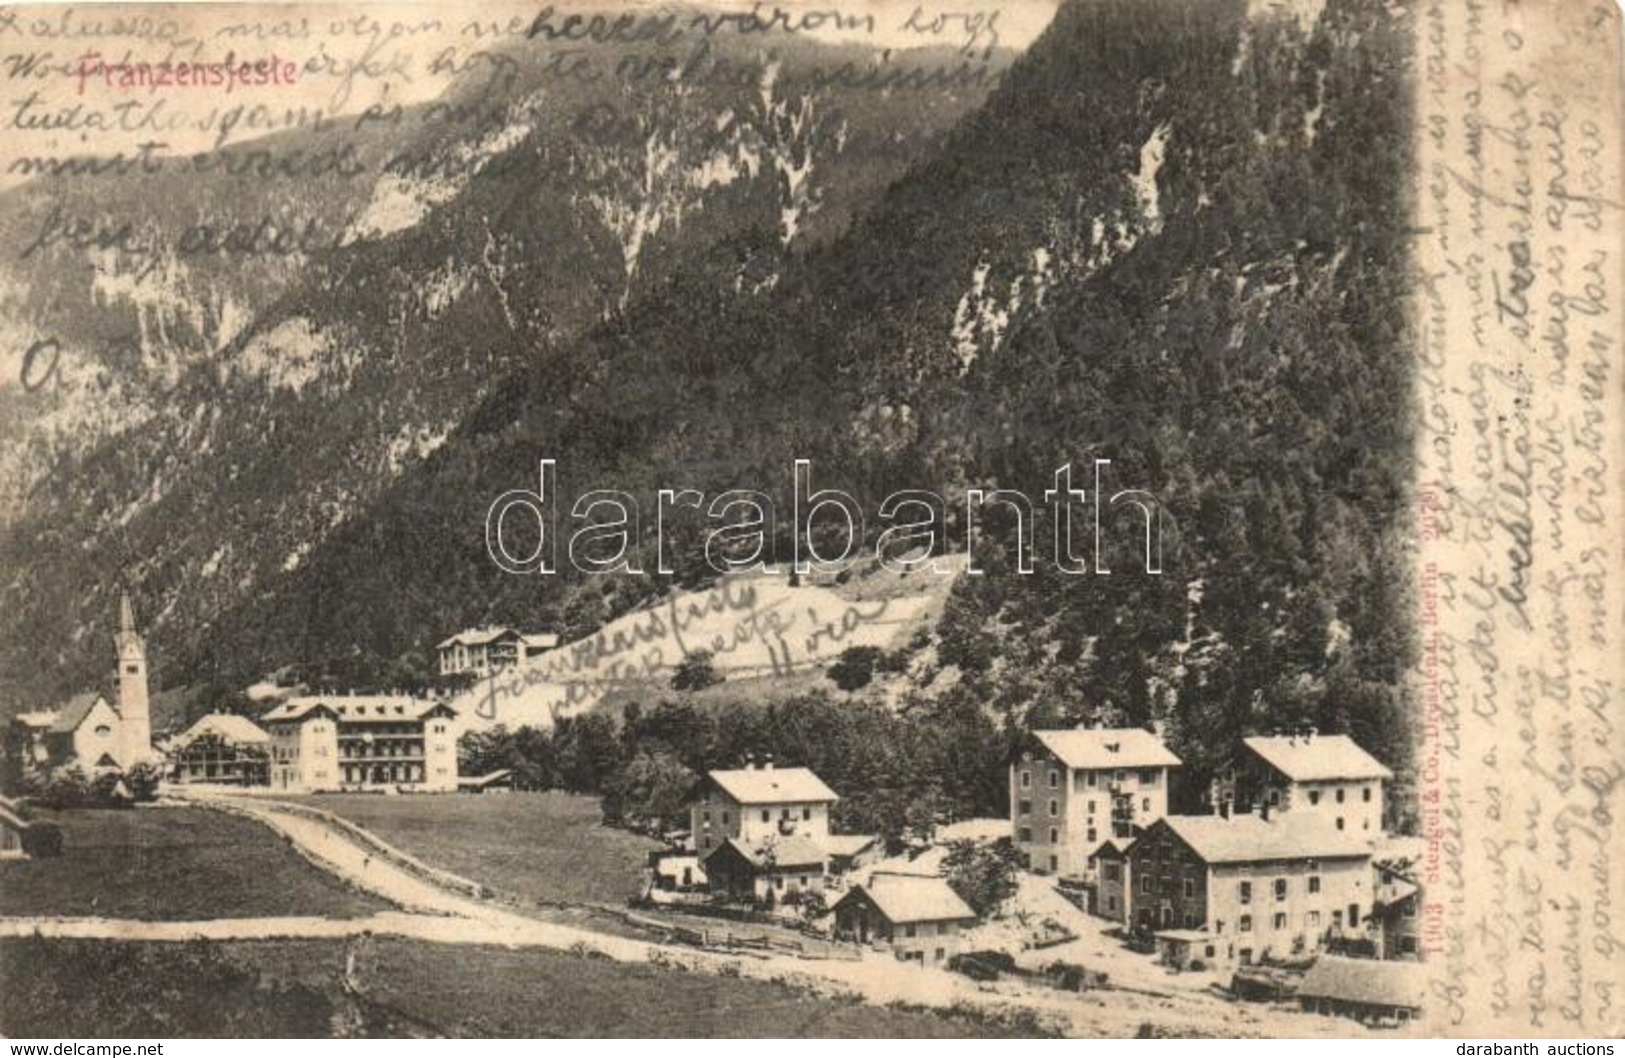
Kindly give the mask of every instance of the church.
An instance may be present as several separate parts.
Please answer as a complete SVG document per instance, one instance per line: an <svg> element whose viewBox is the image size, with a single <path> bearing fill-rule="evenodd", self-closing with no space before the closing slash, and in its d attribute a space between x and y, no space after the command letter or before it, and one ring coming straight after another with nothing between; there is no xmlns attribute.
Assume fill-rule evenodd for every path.
<svg viewBox="0 0 1625 1058"><path fill-rule="evenodd" d="M44 771L76 763L89 772L127 769L138 763L156 761L151 732L147 655L144 639L136 630L134 610L127 592L121 596L119 629L116 635L116 704L97 692L80 693L58 708L21 714L12 721L12 737L22 749L27 764Z"/></svg>

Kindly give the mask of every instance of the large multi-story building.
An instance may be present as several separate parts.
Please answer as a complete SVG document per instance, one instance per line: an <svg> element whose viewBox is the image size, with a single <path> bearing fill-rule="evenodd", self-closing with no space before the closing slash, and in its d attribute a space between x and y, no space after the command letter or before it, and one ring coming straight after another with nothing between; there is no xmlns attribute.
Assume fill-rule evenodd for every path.
<svg viewBox="0 0 1625 1058"><path fill-rule="evenodd" d="M1219 806L1233 812L1266 808L1275 816L1316 816L1335 828L1373 837L1382 832L1384 816L1383 784L1393 773L1346 735L1321 735L1309 727L1294 734L1243 738L1244 755L1238 764L1233 804Z"/></svg>
<svg viewBox="0 0 1625 1058"><path fill-rule="evenodd" d="M1375 898L1370 843L1356 834L1338 830L1315 816L1165 816L1140 835L1128 851L1125 921L1135 928L1164 932L1208 966L1252 962L1266 954L1285 956L1318 949L1330 935L1362 935Z"/></svg>
<svg viewBox="0 0 1625 1058"><path fill-rule="evenodd" d="M1172 771L1181 761L1152 733L1140 728L1035 731L1010 768L1010 804L1014 843L1034 871L1081 878L1088 875L1090 858L1108 836L1125 838L1167 814Z"/></svg>
<svg viewBox="0 0 1625 1058"><path fill-rule="evenodd" d="M394 789L421 791L451 791L457 789L456 713L443 702L402 696L297 696L273 708L260 719L270 738L270 783L273 788L287 790Z"/></svg>
<svg viewBox="0 0 1625 1058"><path fill-rule="evenodd" d="M169 742L166 750L169 761L168 777L171 782L216 784L246 786L262 786L268 784L270 735L246 717L227 714L207 714Z"/></svg>

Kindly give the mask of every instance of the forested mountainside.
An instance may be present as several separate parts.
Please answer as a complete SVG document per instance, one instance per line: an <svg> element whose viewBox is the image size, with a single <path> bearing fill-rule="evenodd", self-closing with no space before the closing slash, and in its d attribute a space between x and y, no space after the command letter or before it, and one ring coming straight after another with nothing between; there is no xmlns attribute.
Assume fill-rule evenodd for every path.
<svg viewBox="0 0 1625 1058"><path fill-rule="evenodd" d="M387 120L340 119L228 150L200 173L65 175L25 183L0 199L6 232L20 248L41 243L4 266L4 327L19 350L43 333L60 341L60 364L44 386L0 389L7 453L0 462L7 523L0 541L0 672L9 709L48 699L101 676L119 586L135 590L162 660L195 657L203 627L229 609L257 607L271 586L292 576L329 535L445 441L506 376L535 373L678 269L766 294L785 262L830 239L988 93L1010 56L996 51L970 65L945 49L917 49L891 65L924 71L952 62L971 71L952 88L908 99L831 82L825 71L877 62L869 47L720 36L707 44L711 67L731 64L734 76L684 82L653 72L585 83L548 78L545 39L507 45L514 62L499 79L477 70L440 100ZM266 219L278 230L314 233L301 254L182 246L195 225L254 233ZM84 251L67 239L41 238L55 218L132 224L140 250ZM448 619L482 602L449 595L424 621ZM285 645L218 662L243 672Z"/></svg>
<svg viewBox="0 0 1625 1058"><path fill-rule="evenodd" d="M1153 492L1165 511L1161 576L1143 574L1133 532L1108 533L1107 574L1014 573L1010 525L991 521L974 545L986 575L962 579L930 641L916 644L931 670L905 709L961 716L967 706L996 719L999 738L1029 726L1090 721L1163 724L1195 790L1229 758L1237 733L1302 722L1346 732L1401 769L1407 752L1405 671L1413 658L1404 556L1410 464L1408 315L1409 13L1404 4L1341 0L1289 12L1183 0L1070 0L987 101L828 242L754 266L782 235L776 219L718 231L689 267L662 268L603 320L494 381L436 448L286 569L265 578L198 634L174 624L175 677L194 679L216 665L243 679L288 660L344 683L427 647L448 628L486 619L578 633L678 586L704 582L693 531L676 535L676 577L514 577L496 571L484 549L484 513L499 492L534 485L538 458L560 459L561 506L586 489L619 488L644 497L661 487L788 489L791 459L812 458L819 482L854 491L870 510L892 489L1010 487L1040 495L1058 466L1111 458L1114 483ZM961 811L996 809L999 785L964 776ZM368 271L343 286L384 320L388 299ZM148 589L185 608L179 576L149 571ZM495 301L460 330L503 334ZM470 199L472 186L442 208L449 219Z"/></svg>

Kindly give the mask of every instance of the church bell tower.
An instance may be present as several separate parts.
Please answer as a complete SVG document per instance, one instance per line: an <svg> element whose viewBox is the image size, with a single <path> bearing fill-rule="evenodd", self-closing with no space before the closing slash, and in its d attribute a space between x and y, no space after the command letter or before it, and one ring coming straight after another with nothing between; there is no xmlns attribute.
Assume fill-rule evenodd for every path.
<svg viewBox="0 0 1625 1058"><path fill-rule="evenodd" d="M118 711L121 718L122 765L127 767L152 757L152 748L146 648L143 639L136 630L134 613L129 594L125 592L121 595L119 631L116 636L117 662Z"/></svg>

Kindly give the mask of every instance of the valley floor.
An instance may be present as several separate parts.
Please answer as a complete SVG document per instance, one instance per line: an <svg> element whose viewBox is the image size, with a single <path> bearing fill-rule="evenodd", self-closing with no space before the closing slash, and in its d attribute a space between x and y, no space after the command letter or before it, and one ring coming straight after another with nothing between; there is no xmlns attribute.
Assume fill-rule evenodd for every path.
<svg viewBox="0 0 1625 1058"><path fill-rule="evenodd" d="M480 970L497 946L543 960L574 957L627 986L614 1004L626 1028L586 1000L578 1020L568 1014L544 1031L569 1034L718 1035L781 1035L793 1022L728 1021L724 1015L735 1008L730 985L788 988L804 1003L846 1006L860 1000L871 1008L952 1010L968 1020L952 1029L960 1036L979 1026L1029 1035L1047 1030L1074 1036L1130 1036L1138 1034L1276 1036L1345 1036L1362 1032L1355 1023L1233 1001L1181 981L1181 987L1110 988L1073 995L1017 982L981 984L936 968L905 967L882 953L866 951L856 960L819 960L778 953L704 950L663 944L629 931L606 931L528 900L484 888L485 878L462 879L306 806L248 797L218 797L199 802L243 821L255 820L281 836L311 864L399 909L339 919L302 916L231 918L183 923L54 916L0 917L0 944L20 943L35 933L57 944L110 939L153 942L207 937L237 947L243 943L386 944L404 952L430 941L439 953L411 955L413 966L435 960L444 973L424 995L448 988L459 998L426 1020L425 1032L454 1025L459 1002L479 1004L474 995L491 980ZM660 1002L637 1000L637 984L653 970L691 977L684 986L707 994L712 1015L645 1020L644 1010L667 1010ZM466 807L468 798L402 798L415 812L492 813L538 811L516 795L490 798L510 807ZM807 1009L803 1035L839 1035L839 1018L821 1030L823 1014ZM920 1026L901 1022L884 1031L878 1022L851 1031L882 1035L919 1034ZM430 1009L429 998L417 1005L412 988L402 988L400 1018ZM512 1014L515 1034L544 1032ZM153 816L198 812L199 808L152 809ZM535 838L515 831L509 841L517 846ZM441 834L458 835L458 827L443 819Z"/></svg>

